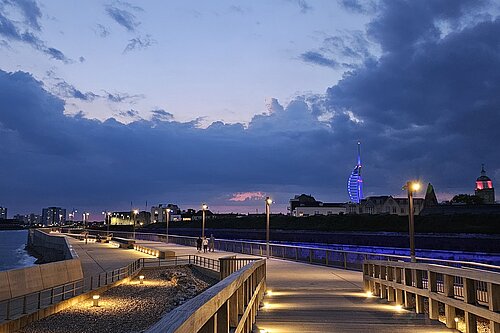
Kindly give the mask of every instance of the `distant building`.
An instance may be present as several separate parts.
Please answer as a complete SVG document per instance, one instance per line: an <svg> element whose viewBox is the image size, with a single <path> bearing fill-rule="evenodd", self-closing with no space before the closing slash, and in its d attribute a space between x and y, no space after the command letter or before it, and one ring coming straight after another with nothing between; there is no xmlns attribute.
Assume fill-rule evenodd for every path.
<svg viewBox="0 0 500 333"><path fill-rule="evenodd" d="M408 210L409 206L408 202L408 198L395 198L391 196L372 196L363 199L357 207L357 213L351 210L350 213L365 214L380 214L403 215L408 215ZM419 215L424 206L424 198L413 198L414 208L414 214Z"/></svg>
<svg viewBox="0 0 500 333"><path fill-rule="evenodd" d="M360 146L360 142L358 142L358 154L357 163L355 167L348 178L347 189L351 202L355 203L359 203L363 198L363 191L362 189L363 185L363 181L361 175L361 169Z"/></svg>
<svg viewBox="0 0 500 333"><path fill-rule="evenodd" d="M160 204L157 206L152 206L151 211L151 223L164 222L166 222L167 216L167 212L165 210L170 209L169 217L170 221L178 221L182 219L181 215L181 211L177 205L173 204Z"/></svg>
<svg viewBox="0 0 500 333"><path fill-rule="evenodd" d="M346 213L347 204L343 203L325 203L318 201L311 195L302 194L300 195L296 195L290 202L289 211L290 209L290 215L297 217L304 217L318 215L337 215Z"/></svg>
<svg viewBox="0 0 500 333"><path fill-rule="evenodd" d="M203 217L203 212L201 209L191 216L191 218L194 221L201 221ZM206 210L205 213L205 218L206 220L215 218L215 216L210 210Z"/></svg>
<svg viewBox="0 0 500 333"><path fill-rule="evenodd" d="M483 199L483 204L495 204L495 194L493 185L491 180L486 174L484 167L484 163L481 170L481 174L476 180L475 195Z"/></svg>
<svg viewBox="0 0 500 333"><path fill-rule="evenodd" d="M64 225L66 221L66 209L65 209L58 207L50 207L42 209L42 216L41 221L44 226L60 225Z"/></svg>
<svg viewBox="0 0 500 333"><path fill-rule="evenodd" d="M7 219L7 208L5 207L1 207L0 205L0 219Z"/></svg>
<svg viewBox="0 0 500 333"><path fill-rule="evenodd" d="M111 215L111 222L110 220L111 225L134 225L135 220L136 226L140 226L149 224L151 220L151 213L145 211L141 211L136 215L131 211L127 211L123 212L112 212Z"/></svg>

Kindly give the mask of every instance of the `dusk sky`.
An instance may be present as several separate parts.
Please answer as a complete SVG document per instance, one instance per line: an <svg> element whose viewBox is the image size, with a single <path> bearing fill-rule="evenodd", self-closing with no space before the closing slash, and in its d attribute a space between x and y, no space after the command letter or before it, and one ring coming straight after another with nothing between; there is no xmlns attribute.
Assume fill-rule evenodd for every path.
<svg viewBox="0 0 500 333"><path fill-rule="evenodd" d="M205 201L213 212L263 212L265 195L276 200L271 210L285 212L289 198L305 192L324 202L348 202L347 179L356 163L357 140L361 142L365 196L380 195L405 196L402 186L410 178L432 183L441 202L458 193L472 193L483 162L494 185L500 187L500 129L500 1L462 0L383 1L332 0L180 1L122 1L0 0L0 206L9 208L9 214L40 212L42 207L53 206L92 212L92 219L101 219L101 210L126 210L164 203L177 203L182 209L197 208Z"/></svg>

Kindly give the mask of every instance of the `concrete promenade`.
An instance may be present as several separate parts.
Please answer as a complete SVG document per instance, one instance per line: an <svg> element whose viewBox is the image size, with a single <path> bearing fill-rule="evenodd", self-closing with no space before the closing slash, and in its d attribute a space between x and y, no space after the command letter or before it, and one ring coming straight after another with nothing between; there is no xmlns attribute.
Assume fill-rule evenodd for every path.
<svg viewBox="0 0 500 333"><path fill-rule="evenodd" d="M438 332L454 332L442 324L406 310L398 310L393 306L375 297L369 298L362 292L362 273L275 259L269 259L267 266L267 287L272 291L272 295L265 298L266 307L260 310L257 317L257 332L262 329L270 333L293 332L423 332L429 333ZM129 265L135 258L154 257L134 250L119 249L107 244L95 243L84 244L84 242L69 238L72 245L80 257L85 277ZM198 255L214 259L235 254L230 252L199 253L195 248L171 244L157 243L163 247L175 252L177 256L188 255ZM251 257L248 255L236 254L240 257Z"/></svg>

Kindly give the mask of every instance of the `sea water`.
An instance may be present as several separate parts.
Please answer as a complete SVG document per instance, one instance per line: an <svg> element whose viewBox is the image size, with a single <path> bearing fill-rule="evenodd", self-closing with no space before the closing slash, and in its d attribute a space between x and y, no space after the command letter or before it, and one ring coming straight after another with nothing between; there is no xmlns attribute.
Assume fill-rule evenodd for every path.
<svg viewBox="0 0 500 333"><path fill-rule="evenodd" d="M36 258L29 255L25 248L27 242L28 232L27 230L2 230L0 233L0 271L31 266L35 264Z"/></svg>

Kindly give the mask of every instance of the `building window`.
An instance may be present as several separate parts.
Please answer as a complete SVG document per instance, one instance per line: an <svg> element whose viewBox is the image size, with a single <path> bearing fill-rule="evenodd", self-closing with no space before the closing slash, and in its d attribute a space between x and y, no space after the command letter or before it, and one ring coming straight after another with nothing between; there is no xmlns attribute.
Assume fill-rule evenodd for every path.
<svg viewBox="0 0 500 333"><path fill-rule="evenodd" d="M403 213L405 213L405 209L403 208L401 208L401 213L405 214Z"/></svg>

